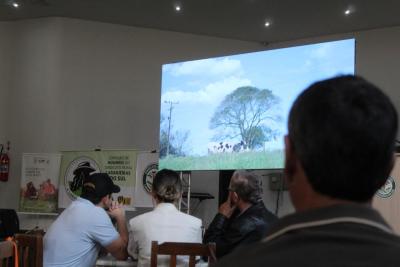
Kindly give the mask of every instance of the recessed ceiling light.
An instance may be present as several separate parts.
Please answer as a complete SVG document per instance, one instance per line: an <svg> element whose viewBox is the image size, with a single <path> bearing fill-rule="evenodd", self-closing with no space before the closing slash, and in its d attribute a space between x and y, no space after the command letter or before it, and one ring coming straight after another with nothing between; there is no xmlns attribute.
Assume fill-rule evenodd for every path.
<svg viewBox="0 0 400 267"><path fill-rule="evenodd" d="M19 6L20 5L16 2L13 2L12 5L14 8L18 8Z"/></svg>
<svg viewBox="0 0 400 267"><path fill-rule="evenodd" d="M181 11L181 6L180 5L176 5L175 8L175 9L177 12Z"/></svg>
<svg viewBox="0 0 400 267"><path fill-rule="evenodd" d="M264 25L266 27L268 27L272 24L268 21L266 21Z"/></svg>
<svg viewBox="0 0 400 267"><path fill-rule="evenodd" d="M352 15L356 10L355 6L351 5L349 6L345 9L344 14L347 16Z"/></svg>

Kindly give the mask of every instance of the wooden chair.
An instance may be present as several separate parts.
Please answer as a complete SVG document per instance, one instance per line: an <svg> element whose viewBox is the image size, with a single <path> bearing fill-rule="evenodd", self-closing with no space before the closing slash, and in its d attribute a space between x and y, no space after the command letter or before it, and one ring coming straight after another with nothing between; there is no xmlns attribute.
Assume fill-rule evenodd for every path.
<svg viewBox="0 0 400 267"><path fill-rule="evenodd" d="M14 266L15 262L14 253L14 246L12 241L1 241L0 244L0 253L1 267L7 267Z"/></svg>
<svg viewBox="0 0 400 267"><path fill-rule="evenodd" d="M215 243L204 244L198 243L191 243L171 242L167 242L160 244L156 241L152 241L151 254L151 267L157 267L157 255L170 255L170 267L175 267L177 263L177 256L180 255L185 256L189 256L189 267L194 267L196 263L196 256L203 256L208 257L208 263L210 264L216 262L216 248Z"/></svg>
<svg viewBox="0 0 400 267"><path fill-rule="evenodd" d="M19 261L19 267L43 267L43 239L42 235L38 234L15 234L15 241L17 242Z"/></svg>

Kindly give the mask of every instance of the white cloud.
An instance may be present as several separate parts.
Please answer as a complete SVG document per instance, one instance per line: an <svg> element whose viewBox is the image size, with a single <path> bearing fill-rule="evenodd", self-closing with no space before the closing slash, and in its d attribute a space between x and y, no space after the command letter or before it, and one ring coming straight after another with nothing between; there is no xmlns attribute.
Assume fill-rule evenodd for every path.
<svg viewBox="0 0 400 267"><path fill-rule="evenodd" d="M192 75L213 76L228 76L234 74L242 74L242 68L240 60L235 60L224 57L225 58L211 59L207 59L192 61L166 66L163 70L169 72L174 76Z"/></svg>
<svg viewBox="0 0 400 267"><path fill-rule="evenodd" d="M338 67L335 64L335 57L336 57L335 53L337 53L336 49L335 44L329 42L327 43L318 44L316 48L312 49L309 53L309 56L299 70L299 71L304 72L310 72L317 69L319 73L327 77L331 76Z"/></svg>
<svg viewBox="0 0 400 267"><path fill-rule="evenodd" d="M162 103L165 101L178 101L181 103L187 104L218 105L222 101L225 96L241 86L246 86L251 85L251 81L248 79L240 78L232 76L225 79L209 84L203 88L197 91L186 91L178 90L172 91L168 90L167 92L162 95Z"/></svg>
<svg viewBox="0 0 400 267"><path fill-rule="evenodd" d="M333 47L332 43L323 43L319 45L318 48L312 50L311 53L311 58L322 59L326 58L330 56L331 56L332 49Z"/></svg>

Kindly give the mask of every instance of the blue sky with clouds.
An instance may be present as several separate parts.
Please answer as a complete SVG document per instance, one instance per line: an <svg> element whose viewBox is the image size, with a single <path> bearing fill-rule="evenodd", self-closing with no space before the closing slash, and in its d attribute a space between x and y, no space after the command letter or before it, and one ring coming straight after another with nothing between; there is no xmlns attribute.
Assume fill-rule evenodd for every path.
<svg viewBox="0 0 400 267"><path fill-rule="evenodd" d="M251 53L177 63L163 65L162 72L161 113L166 119L168 115L168 105L163 102L168 101L179 102L174 107L172 114L172 131L190 131L187 143L187 152L191 155L207 155L207 148L215 132L209 129L209 122L214 112L225 96L242 86L253 86L263 89L269 89L281 99L280 106L275 108L273 112L278 112L283 118L282 122L273 126L283 134L275 140L266 144L269 149L276 149L283 148L283 136L287 131L287 117L291 105L298 94L313 82L341 74L353 74L355 65L355 39L344 40ZM233 143L241 140L232 140Z"/></svg>

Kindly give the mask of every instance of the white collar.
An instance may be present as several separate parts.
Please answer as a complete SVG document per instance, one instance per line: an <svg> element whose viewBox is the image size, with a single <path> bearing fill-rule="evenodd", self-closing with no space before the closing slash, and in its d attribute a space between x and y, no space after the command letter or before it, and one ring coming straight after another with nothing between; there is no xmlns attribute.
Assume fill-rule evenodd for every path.
<svg viewBox="0 0 400 267"><path fill-rule="evenodd" d="M322 226L331 224L342 223L351 223L362 224L377 228L381 230L390 234L394 234L393 230L385 225L375 221L363 218L351 217L335 217L337 218L325 219L315 221L299 223L290 225L270 235L263 239L262 242L266 242L276 238L288 232L295 230L306 228Z"/></svg>
<svg viewBox="0 0 400 267"><path fill-rule="evenodd" d="M157 204L157 205L154 210L158 210L173 211L177 211L177 210L176 206L172 203L161 203Z"/></svg>

